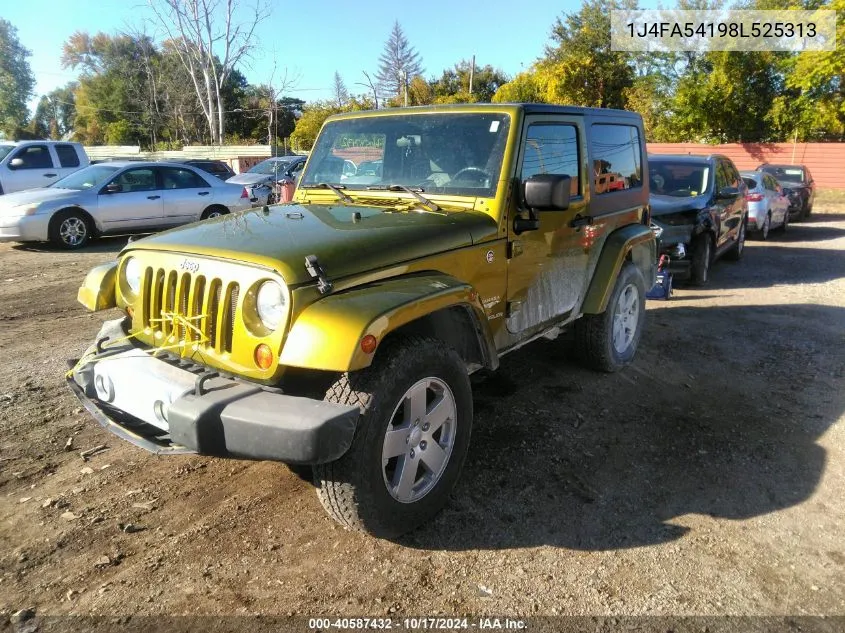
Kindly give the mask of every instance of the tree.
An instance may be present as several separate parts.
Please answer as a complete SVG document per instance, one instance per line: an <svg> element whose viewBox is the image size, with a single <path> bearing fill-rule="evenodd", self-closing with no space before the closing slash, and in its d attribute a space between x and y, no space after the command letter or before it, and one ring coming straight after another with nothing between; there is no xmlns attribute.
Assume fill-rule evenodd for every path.
<svg viewBox="0 0 845 633"><path fill-rule="evenodd" d="M174 48L188 73L207 121L213 143L222 143L225 131L225 109L223 101L223 88L232 71L253 49L256 41L253 37L256 26L270 15L267 8L257 4L250 8L249 19L243 22L235 22L235 11L240 6L237 0L149 0L151 8L170 39L178 42Z"/></svg>
<svg viewBox="0 0 845 633"><path fill-rule="evenodd" d="M413 77L423 73L422 63L419 55L413 47L411 47L397 19L394 24L390 35L384 46L383 52L379 59L379 68L376 77L384 90L392 96L400 97L407 88Z"/></svg>
<svg viewBox="0 0 845 633"><path fill-rule="evenodd" d="M18 41L17 30L9 21L0 18L0 130L11 136L19 129L26 124L28 117L27 101L32 94L35 81L27 59L31 53Z"/></svg>
<svg viewBox="0 0 845 633"><path fill-rule="evenodd" d="M29 130L38 138L50 138L56 140L62 139L72 131L76 114L74 91L78 84L72 83L64 87L56 88L47 95L41 97L29 125Z"/></svg>
<svg viewBox="0 0 845 633"><path fill-rule="evenodd" d="M339 107L343 107L349 98L349 92L339 72L335 71L333 79L333 92L335 101Z"/></svg>
<svg viewBox="0 0 845 633"><path fill-rule="evenodd" d="M489 65L475 67L474 72L470 60L463 60L450 69L444 70L440 78L432 83L432 89L435 96L434 102L442 103L490 102L498 89L510 80L504 72ZM472 88L470 91L470 77L472 73Z"/></svg>

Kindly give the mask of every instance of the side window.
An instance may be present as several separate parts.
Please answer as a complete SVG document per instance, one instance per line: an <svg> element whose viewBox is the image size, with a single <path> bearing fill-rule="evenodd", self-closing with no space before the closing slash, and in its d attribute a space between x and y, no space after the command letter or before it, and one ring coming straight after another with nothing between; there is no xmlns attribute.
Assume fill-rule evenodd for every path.
<svg viewBox="0 0 845 633"><path fill-rule="evenodd" d="M61 167L66 168L80 167L80 163L78 155L74 147L70 145L56 145L55 149L57 153Z"/></svg>
<svg viewBox="0 0 845 633"><path fill-rule="evenodd" d="M298 174L303 168L305 164L305 161L302 161L297 164L290 170L292 174Z"/></svg>
<svg viewBox="0 0 845 633"><path fill-rule="evenodd" d="M777 186L775 180L771 176L765 175L764 178L764 185L766 189L773 191L777 191Z"/></svg>
<svg viewBox="0 0 845 633"><path fill-rule="evenodd" d="M724 161L719 160L717 162L715 178L716 188L717 193L724 188L729 186L730 179Z"/></svg>
<svg viewBox="0 0 845 633"><path fill-rule="evenodd" d="M731 186L736 187L740 187L742 181L738 171L733 163L729 162L728 164L731 183Z"/></svg>
<svg viewBox="0 0 845 633"><path fill-rule="evenodd" d="M592 152L592 176L596 194L605 194L642 186L641 146L638 128L633 126L614 124L593 124L591 146Z"/></svg>
<svg viewBox="0 0 845 633"><path fill-rule="evenodd" d="M523 180L538 174L549 174L568 175L571 179L571 195L580 195L580 181L577 130L574 125L537 123L529 125L524 146L521 176Z"/></svg>
<svg viewBox="0 0 845 633"><path fill-rule="evenodd" d="M161 168L162 176L162 188L166 190L179 189L206 188L210 185L196 173L187 169L173 168Z"/></svg>
<svg viewBox="0 0 845 633"><path fill-rule="evenodd" d="M137 168L135 169L130 169L118 175L111 183L121 185L121 193L152 191L157 190L155 174L153 168Z"/></svg>
<svg viewBox="0 0 845 633"><path fill-rule="evenodd" d="M31 145L20 149L10 160L21 159L24 163L20 166L15 169L48 169L53 167L53 163L47 145Z"/></svg>

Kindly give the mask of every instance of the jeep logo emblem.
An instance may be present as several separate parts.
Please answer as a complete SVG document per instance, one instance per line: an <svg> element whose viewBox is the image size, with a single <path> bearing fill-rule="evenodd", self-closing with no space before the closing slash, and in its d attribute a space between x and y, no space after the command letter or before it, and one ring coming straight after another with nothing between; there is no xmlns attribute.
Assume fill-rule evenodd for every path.
<svg viewBox="0 0 845 633"><path fill-rule="evenodd" d="M180 265L181 270L186 270L192 273L196 273L199 268L199 263L195 262L185 259Z"/></svg>

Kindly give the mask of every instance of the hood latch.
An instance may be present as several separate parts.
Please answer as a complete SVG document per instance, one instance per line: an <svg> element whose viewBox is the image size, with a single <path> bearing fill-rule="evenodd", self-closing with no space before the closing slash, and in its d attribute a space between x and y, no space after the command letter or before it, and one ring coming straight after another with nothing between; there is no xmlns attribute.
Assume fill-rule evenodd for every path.
<svg viewBox="0 0 845 633"><path fill-rule="evenodd" d="M305 267L310 276L318 281L318 289L321 294L326 294L331 292L333 286L332 282L328 280L324 271L316 255L309 255L305 257Z"/></svg>

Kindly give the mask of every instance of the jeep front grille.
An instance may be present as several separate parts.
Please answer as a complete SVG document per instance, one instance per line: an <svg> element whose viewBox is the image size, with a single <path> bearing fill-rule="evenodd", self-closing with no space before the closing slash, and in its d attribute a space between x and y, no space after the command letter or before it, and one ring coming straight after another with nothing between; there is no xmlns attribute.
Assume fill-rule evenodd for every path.
<svg viewBox="0 0 845 633"><path fill-rule="evenodd" d="M219 353L231 353L235 318L240 289L238 283L170 269L146 267L142 291L143 302L141 319L144 329L152 331L159 347L182 347L187 350L198 348L213 349Z"/></svg>

